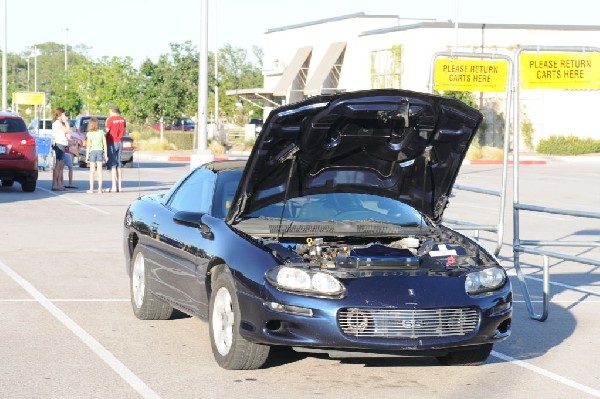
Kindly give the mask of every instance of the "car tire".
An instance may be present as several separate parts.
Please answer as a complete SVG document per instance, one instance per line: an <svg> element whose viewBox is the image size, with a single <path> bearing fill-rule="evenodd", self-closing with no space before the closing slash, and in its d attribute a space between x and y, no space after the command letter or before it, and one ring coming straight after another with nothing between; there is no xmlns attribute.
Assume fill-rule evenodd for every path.
<svg viewBox="0 0 600 399"><path fill-rule="evenodd" d="M223 266L219 266L217 272L213 274L212 287L209 309L209 328L212 351L216 361L222 368L230 370L250 370L257 369L264 365L268 357L270 346L250 342L243 338L239 333L241 314L233 278L228 269Z"/></svg>
<svg viewBox="0 0 600 399"><path fill-rule="evenodd" d="M1 182L1 186L4 187L12 187L14 183L14 180L2 180Z"/></svg>
<svg viewBox="0 0 600 399"><path fill-rule="evenodd" d="M25 180L21 182L21 185L22 191L27 192L34 192L36 188L37 180Z"/></svg>
<svg viewBox="0 0 600 399"><path fill-rule="evenodd" d="M122 164L124 168L132 168L133 166L133 162L132 160L128 162Z"/></svg>
<svg viewBox="0 0 600 399"><path fill-rule="evenodd" d="M86 168L88 166L87 163L88 162L82 161L84 162L80 161L79 160L78 164L80 168Z"/></svg>
<svg viewBox="0 0 600 399"><path fill-rule="evenodd" d="M145 264L145 257L139 246L134 251L132 258L130 268L131 273L130 278L130 290L131 302L134 314L138 319L145 320L166 320L171 317L173 310L171 306L155 297L150 291L147 286L148 274L148 270Z"/></svg>
<svg viewBox="0 0 600 399"><path fill-rule="evenodd" d="M450 366L477 366L485 363L491 352L493 344L483 344L472 349L449 352L446 356L436 357L440 363Z"/></svg>

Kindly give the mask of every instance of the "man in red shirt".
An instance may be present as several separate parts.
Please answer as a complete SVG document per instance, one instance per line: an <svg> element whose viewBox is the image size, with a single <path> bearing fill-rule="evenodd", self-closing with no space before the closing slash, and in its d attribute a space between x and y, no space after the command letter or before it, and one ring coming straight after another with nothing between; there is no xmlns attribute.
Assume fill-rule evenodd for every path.
<svg viewBox="0 0 600 399"><path fill-rule="evenodd" d="M112 185L108 192L118 192L122 191L122 168L121 166L122 138L125 133L126 123L125 119L120 115L119 108L115 105L111 105L109 108L109 118L107 119L105 124L106 138L108 149L108 168L110 168L112 181Z"/></svg>

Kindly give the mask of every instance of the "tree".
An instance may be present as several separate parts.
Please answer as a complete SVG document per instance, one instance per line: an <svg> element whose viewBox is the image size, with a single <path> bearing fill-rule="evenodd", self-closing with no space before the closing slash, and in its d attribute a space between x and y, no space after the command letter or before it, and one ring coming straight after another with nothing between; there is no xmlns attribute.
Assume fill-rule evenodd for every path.
<svg viewBox="0 0 600 399"><path fill-rule="evenodd" d="M261 110L246 102L241 109L236 106L238 99L233 96L226 96L226 90L261 87L263 83L263 77L260 69L248 61L247 51L240 48L234 48L228 44L219 50L219 105L222 115L239 124L248 122L250 112L260 114ZM255 55L260 55L260 52L255 49Z"/></svg>
<svg viewBox="0 0 600 399"><path fill-rule="evenodd" d="M133 95L138 92L139 81L138 72L132 67L132 59L128 57L104 57L98 61L89 61L73 68L69 76L74 91L80 98L84 114L106 114L110 104L116 104L126 116L131 113L137 98Z"/></svg>

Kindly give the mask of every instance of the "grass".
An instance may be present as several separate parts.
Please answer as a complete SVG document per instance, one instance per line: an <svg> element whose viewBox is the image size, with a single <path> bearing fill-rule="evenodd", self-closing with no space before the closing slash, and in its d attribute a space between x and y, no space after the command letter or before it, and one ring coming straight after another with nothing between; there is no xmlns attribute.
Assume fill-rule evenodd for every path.
<svg viewBox="0 0 600 399"><path fill-rule="evenodd" d="M490 160L503 160L503 149L489 146L481 146L477 144L472 144L467 153L466 159L471 160L477 160L481 159Z"/></svg>

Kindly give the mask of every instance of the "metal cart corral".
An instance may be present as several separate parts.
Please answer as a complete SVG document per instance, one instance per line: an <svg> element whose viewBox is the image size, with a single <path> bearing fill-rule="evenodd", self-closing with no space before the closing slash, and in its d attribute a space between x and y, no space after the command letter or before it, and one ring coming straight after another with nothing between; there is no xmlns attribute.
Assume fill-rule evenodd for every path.
<svg viewBox="0 0 600 399"><path fill-rule="evenodd" d="M37 150L38 158L38 169L40 170L53 169L54 165L54 152L52 149L52 135L36 135L35 138Z"/></svg>

